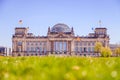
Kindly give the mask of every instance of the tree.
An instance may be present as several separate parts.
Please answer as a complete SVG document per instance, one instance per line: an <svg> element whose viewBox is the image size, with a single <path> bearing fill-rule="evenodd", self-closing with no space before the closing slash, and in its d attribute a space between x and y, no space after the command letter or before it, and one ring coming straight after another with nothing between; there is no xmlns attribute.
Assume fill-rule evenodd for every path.
<svg viewBox="0 0 120 80"><path fill-rule="evenodd" d="M101 51L102 46L103 47L101 42L96 42L95 45L94 49L96 53L100 53Z"/></svg>
<svg viewBox="0 0 120 80"><path fill-rule="evenodd" d="M116 56L120 56L120 47L117 47L115 50L115 52Z"/></svg>
<svg viewBox="0 0 120 80"><path fill-rule="evenodd" d="M110 48L108 47L102 47L101 50L101 56L104 57L110 57L112 54L112 52Z"/></svg>
<svg viewBox="0 0 120 80"><path fill-rule="evenodd" d="M100 53L102 57L110 57L112 54L112 52L110 48L108 47L103 47L102 43L100 42L96 42L96 43L94 48L96 53Z"/></svg>

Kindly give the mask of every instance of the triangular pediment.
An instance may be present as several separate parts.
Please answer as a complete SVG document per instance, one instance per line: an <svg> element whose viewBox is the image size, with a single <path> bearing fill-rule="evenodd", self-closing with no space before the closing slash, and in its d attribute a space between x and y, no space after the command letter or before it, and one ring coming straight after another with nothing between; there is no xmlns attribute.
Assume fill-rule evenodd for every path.
<svg viewBox="0 0 120 80"><path fill-rule="evenodd" d="M68 38L70 36L63 33L59 33L59 34L54 37L57 38Z"/></svg>

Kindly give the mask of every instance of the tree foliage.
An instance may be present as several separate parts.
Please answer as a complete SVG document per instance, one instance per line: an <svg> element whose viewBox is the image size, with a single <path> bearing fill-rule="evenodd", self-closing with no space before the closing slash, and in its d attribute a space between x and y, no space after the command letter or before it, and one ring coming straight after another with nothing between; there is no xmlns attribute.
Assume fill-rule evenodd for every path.
<svg viewBox="0 0 120 80"><path fill-rule="evenodd" d="M94 48L95 52L100 53L101 51L102 46L103 47L101 42L96 42L95 47Z"/></svg>
<svg viewBox="0 0 120 80"><path fill-rule="evenodd" d="M119 47L115 49L115 52L116 56L120 56L120 47Z"/></svg>
<svg viewBox="0 0 120 80"><path fill-rule="evenodd" d="M96 42L95 47L94 48L96 53L100 53L102 57L108 57L112 55L112 52L110 48L108 47L103 47L102 43L100 42Z"/></svg>
<svg viewBox="0 0 120 80"><path fill-rule="evenodd" d="M110 57L112 54L112 52L110 48L108 47L102 47L101 50L101 56L104 57Z"/></svg>

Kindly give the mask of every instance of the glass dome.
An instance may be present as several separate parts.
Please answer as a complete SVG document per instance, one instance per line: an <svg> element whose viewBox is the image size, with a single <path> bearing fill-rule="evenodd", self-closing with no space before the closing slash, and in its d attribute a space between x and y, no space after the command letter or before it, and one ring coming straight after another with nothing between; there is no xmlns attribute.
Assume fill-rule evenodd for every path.
<svg viewBox="0 0 120 80"><path fill-rule="evenodd" d="M51 30L51 32L71 32L71 30L67 25L62 23L57 23L59 24L54 25Z"/></svg>

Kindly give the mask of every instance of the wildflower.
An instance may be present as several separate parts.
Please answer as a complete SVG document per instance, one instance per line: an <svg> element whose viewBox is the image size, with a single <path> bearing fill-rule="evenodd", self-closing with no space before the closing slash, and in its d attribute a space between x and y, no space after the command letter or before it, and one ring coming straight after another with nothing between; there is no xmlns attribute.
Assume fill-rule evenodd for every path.
<svg viewBox="0 0 120 80"><path fill-rule="evenodd" d="M84 78L87 74L87 71L82 71L82 75Z"/></svg>
<svg viewBox="0 0 120 80"><path fill-rule="evenodd" d="M79 70L81 68L78 66L73 66L72 69L75 70Z"/></svg>
<svg viewBox="0 0 120 80"><path fill-rule="evenodd" d="M117 71L112 71L111 74L111 75L114 79L117 75Z"/></svg>
<svg viewBox="0 0 120 80"><path fill-rule="evenodd" d="M5 79L8 79L9 78L9 74L7 73L5 73L4 76Z"/></svg>
<svg viewBox="0 0 120 80"><path fill-rule="evenodd" d="M112 67L115 63L115 61L107 61L106 64L108 67Z"/></svg>
<svg viewBox="0 0 120 80"><path fill-rule="evenodd" d="M9 62L7 61L3 61L3 64L7 64Z"/></svg>
<svg viewBox="0 0 120 80"><path fill-rule="evenodd" d="M17 59L15 62L18 63Z"/></svg>

